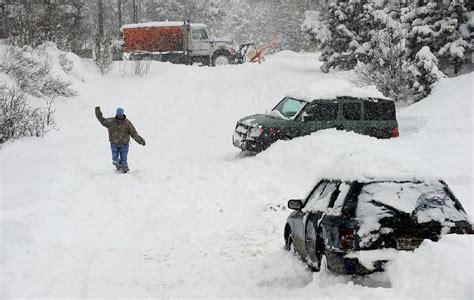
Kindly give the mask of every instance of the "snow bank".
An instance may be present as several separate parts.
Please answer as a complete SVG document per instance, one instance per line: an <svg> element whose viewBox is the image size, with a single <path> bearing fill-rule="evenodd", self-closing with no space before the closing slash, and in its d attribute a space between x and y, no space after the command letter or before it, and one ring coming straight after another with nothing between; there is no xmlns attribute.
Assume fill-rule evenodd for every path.
<svg viewBox="0 0 474 300"><path fill-rule="evenodd" d="M256 156L245 155L233 146L230 139L238 119L272 107L292 90L329 78L319 70L321 64L314 54L287 53L268 57L266 63L209 68L152 62L150 72L142 78L123 78L116 69L106 76L99 75L94 65L84 65L87 82L78 85L79 95L77 99L58 102L56 115L60 130L40 139L25 139L5 146L0 152L2 199L2 214L1 297L213 297L298 297L379 299L431 295L433 286L452 279L430 274L432 269L411 267L401 255L396 263L408 267L419 289L397 276L393 288L381 288L379 277L336 276L329 273L312 273L300 260L283 250L283 227L289 212L286 206L288 198L304 198L317 181L334 171L334 176L410 176L418 174L445 178L471 217L472 157L472 135L462 129L472 122L466 117L449 121L445 117L463 115L457 110L467 108L471 83L463 77L442 81L426 104L419 103L400 112L401 138L381 140L348 132L329 130L289 141L280 141ZM131 142L129 158L131 172L126 175L114 173L106 131L95 119L94 108L99 104L107 117L121 105L147 143L145 148ZM456 253L464 257L445 259L455 268L466 271L465 263L473 258L464 251ZM442 250L459 245L448 239L431 264L439 264ZM457 106L449 105L451 95L462 98ZM443 117L425 120L421 115L430 118L430 111ZM459 281L459 287L465 290L469 288L467 281ZM424 276L433 280L421 285ZM413 292L409 295L402 290L405 286ZM337 78L348 73L331 73ZM430 258L424 254L426 267Z"/></svg>
<svg viewBox="0 0 474 300"><path fill-rule="evenodd" d="M393 288L399 297L403 297L417 299L421 297L425 299L474 299L474 288L473 284L474 280L474 235L444 235L440 241L436 242L425 240L418 249L413 252L399 252L396 259L392 263L388 265L387 271ZM423 291L422 295L419 291Z"/></svg>
<svg viewBox="0 0 474 300"><path fill-rule="evenodd" d="M46 42L33 49L27 46L23 48L14 47L4 44L0 44L0 57L6 58L9 50L14 49L18 51L23 51L25 55L36 61L40 61L44 60L48 61L51 67L50 73L64 80L74 80L85 81L84 78L85 72L82 60L76 55L70 52L66 52L58 49L54 43L50 42Z"/></svg>
<svg viewBox="0 0 474 300"><path fill-rule="evenodd" d="M83 82L85 81L85 73L83 64L80 58L76 54L59 50L55 44L51 42L47 42L37 47L38 50L43 52L50 61L52 68L52 72L58 76L64 79L69 79L73 78Z"/></svg>

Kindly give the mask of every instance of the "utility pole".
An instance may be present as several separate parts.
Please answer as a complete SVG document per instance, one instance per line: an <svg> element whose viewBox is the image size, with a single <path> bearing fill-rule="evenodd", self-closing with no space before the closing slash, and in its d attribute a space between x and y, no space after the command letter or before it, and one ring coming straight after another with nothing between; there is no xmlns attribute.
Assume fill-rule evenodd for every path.
<svg viewBox="0 0 474 300"><path fill-rule="evenodd" d="M139 4L138 1L140 0L133 0L133 23L137 23L139 22L138 17L138 8Z"/></svg>
<svg viewBox="0 0 474 300"><path fill-rule="evenodd" d="M117 0L118 17L118 24L120 28L123 24L122 15L122 0Z"/></svg>
<svg viewBox="0 0 474 300"><path fill-rule="evenodd" d="M100 57L102 57L104 49L102 49L103 45L104 37L104 9L103 0L98 0L97 4L98 6L98 28L96 39L96 51L95 56L97 60Z"/></svg>

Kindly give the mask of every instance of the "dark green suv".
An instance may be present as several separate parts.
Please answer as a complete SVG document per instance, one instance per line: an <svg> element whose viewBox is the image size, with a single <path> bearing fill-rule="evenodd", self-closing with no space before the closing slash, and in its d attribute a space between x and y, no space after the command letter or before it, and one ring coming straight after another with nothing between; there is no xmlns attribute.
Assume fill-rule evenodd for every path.
<svg viewBox="0 0 474 300"><path fill-rule="evenodd" d="M350 131L378 138L391 138L399 136L395 105L391 99L362 98L347 96L341 96L333 99L306 101L287 96L277 104L269 114L258 114L246 117L238 121L233 136L233 144L237 147L247 151L256 152L263 151L276 141L282 139L289 139L310 134L319 130L333 128Z"/></svg>

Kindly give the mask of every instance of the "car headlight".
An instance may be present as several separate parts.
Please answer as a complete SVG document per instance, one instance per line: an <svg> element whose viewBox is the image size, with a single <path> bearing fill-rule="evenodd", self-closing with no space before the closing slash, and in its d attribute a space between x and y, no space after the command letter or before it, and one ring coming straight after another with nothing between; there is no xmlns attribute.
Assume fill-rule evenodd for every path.
<svg viewBox="0 0 474 300"><path fill-rule="evenodd" d="M262 135L264 131L264 129L260 127L252 127L250 131L250 136L253 137L258 137Z"/></svg>

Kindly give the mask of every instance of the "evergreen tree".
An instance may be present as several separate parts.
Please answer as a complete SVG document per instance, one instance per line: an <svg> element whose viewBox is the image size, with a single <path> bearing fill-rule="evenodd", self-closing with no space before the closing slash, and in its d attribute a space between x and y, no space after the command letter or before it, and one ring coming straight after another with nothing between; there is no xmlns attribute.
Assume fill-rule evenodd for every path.
<svg viewBox="0 0 474 300"><path fill-rule="evenodd" d="M388 27L373 34L370 42L366 44L370 50L365 53L363 62L359 61L355 69L356 78L355 83L362 86L373 85L385 96L397 101L409 102L412 97L412 91L410 82L413 78L409 69L410 64L405 58L406 50L402 43L402 38L401 31L394 27Z"/></svg>
<svg viewBox="0 0 474 300"><path fill-rule="evenodd" d="M8 34L12 44L20 46L28 45L32 47L35 47L47 41L55 42L59 48L65 50L78 52L81 48L80 41L86 38L88 31L88 27L84 17L84 1L80 0L65 0L63 1L22 1L17 4L16 12L12 18L12 29Z"/></svg>
<svg viewBox="0 0 474 300"><path fill-rule="evenodd" d="M373 10L372 4L365 0L348 1L334 2L330 3L325 13L319 15L320 20L314 23L321 31L313 29L317 28L308 28L308 24L312 21L305 22L304 29L312 35L313 39L319 46L321 53L320 59L325 62L321 68L323 72L327 72L332 68L338 67L341 69L346 70L354 68L357 63L357 52L361 45L368 41L370 36L370 31L372 27L370 15ZM305 15L311 17L310 13Z"/></svg>
<svg viewBox="0 0 474 300"><path fill-rule="evenodd" d="M431 1L427 5L414 8L410 7L402 9L401 19L407 32L406 38L407 42L406 44L408 51L407 56L410 60L414 60L416 55L423 47L428 46L437 58L444 69L454 66L454 73L458 72L462 65L470 63L470 50L468 22L465 5L457 1L449 4L449 5L438 3L438 1Z"/></svg>
<svg viewBox="0 0 474 300"><path fill-rule="evenodd" d="M437 67L438 62L436 57L434 55L430 50L428 46L424 46L415 56L414 64L409 68L415 80L412 82L412 86L415 90L417 94L417 98L414 100L418 101L427 96L431 93L432 87L435 82L442 76Z"/></svg>
<svg viewBox="0 0 474 300"><path fill-rule="evenodd" d="M449 66L453 66L455 75L459 72L463 65L470 64L471 62L470 33L472 28L469 28L468 18L466 14L466 8L460 3L454 2L447 8L446 13L449 17L445 18L444 22L440 22L440 35L438 39L440 41L439 46L440 48L436 55L440 62L440 67L446 70Z"/></svg>

